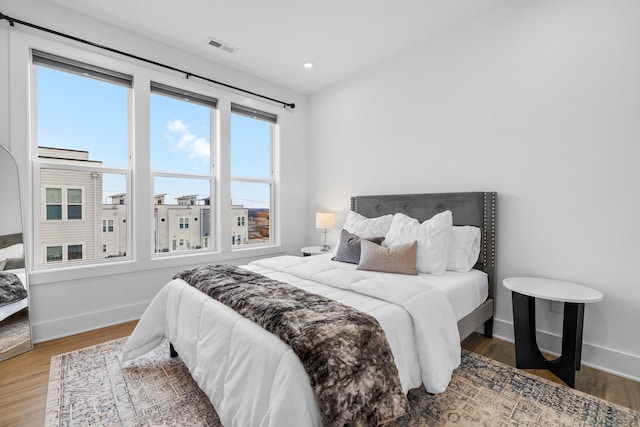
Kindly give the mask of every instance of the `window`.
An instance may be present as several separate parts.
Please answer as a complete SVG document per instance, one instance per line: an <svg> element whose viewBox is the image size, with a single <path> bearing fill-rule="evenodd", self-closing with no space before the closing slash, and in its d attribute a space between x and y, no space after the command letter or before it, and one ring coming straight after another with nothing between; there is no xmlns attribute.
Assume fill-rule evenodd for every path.
<svg viewBox="0 0 640 427"><path fill-rule="evenodd" d="M57 262L61 262L63 259L63 250L62 246L52 246L46 248L46 262L48 263Z"/></svg>
<svg viewBox="0 0 640 427"><path fill-rule="evenodd" d="M185 250L185 239L187 239L186 250L210 250L209 245L205 243L205 237L210 237L211 225L211 198L213 182L211 154L211 145L217 100L203 95L171 87L151 81L151 165L154 189L154 252L158 253ZM190 228L191 221L200 221L202 226ZM179 246L174 238L179 237Z"/></svg>
<svg viewBox="0 0 640 427"><path fill-rule="evenodd" d="M67 248L67 260L71 261L76 260L80 260L83 258L82 254L83 253L82 246L82 245L68 245Z"/></svg>
<svg viewBox="0 0 640 427"><path fill-rule="evenodd" d="M273 150L277 119L275 115L235 104L231 104L231 176L232 216L242 213L237 218L236 229L232 229L232 242L236 245L251 245L272 242L271 218L273 210L274 177L273 170ZM246 225L245 218L249 218Z"/></svg>
<svg viewBox="0 0 640 427"><path fill-rule="evenodd" d="M75 220L82 219L82 189L67 189L67 219L71 220Z"/></svg>
<svg viewBox="0 0 640 427"><path fill-rule="evenodd" d="M108 232L111 233L114 231L114 220L110 219L103 219L102 222L103 224L102 229L103 227L103 232L106 233Z"/></svg>
<svg viewBox="0 0 640 427"><path fill-rule="evenodd" d="M36 252L36 259L42 259L41 264L55 263L62 264L70 261L91 263L104 260L111 254L104 251L103 232L115 234L108 243L122 253L126 253L129 244L125 227L122 233L114 233L114 220L102 221L105 216L123 218L130 214L126 201L130 196L128 188L131 174L130 155L130 99L133 76L40 51L33 50L33 100L35 104L34 137L32 142L34 185L43 189L34 193L35 220L34 249L44 251L44 256ZM69 244L64 241L71 236L83 244Z"/></svg>
<svg viewBox="0 0 640 427"><path fill-rule="evenodd" d="M75 276L76 266L113 263L113 258L124 257L144 268L158 262L150 260L175 252L189 255L198 252L228 251L274 243L274 212L277 176L275 156L279 129L276 115L240 105L244 98L218 87L181 79L170 73L94 53L86 56L81 48L52 43L32 43L56 50L55 54L32 49L29 86L30 108L19 108L22 123L30 123L30 147L19 147L21 154L31 156L30 204L34 207L28 218L32 229L33 268L60 268L73 261L74 267L47 277ZM112 266L88 269L83 275L125 268ZM247 103L271 112L278 109L253 99ZM224 101L210 96L220 90ZM227 164L217 165L216 154ZM134 210L142 216L132 217ZM192 257L199 261L203 254ZM137 218L151 220L151 224Z"/></svg>
<svg viewBox="0 0 640 427"><path fill-rule="evenodd" d="M46 188L45 193L46 191L46 220L62 220L62 189L58 188Z"/></svg>

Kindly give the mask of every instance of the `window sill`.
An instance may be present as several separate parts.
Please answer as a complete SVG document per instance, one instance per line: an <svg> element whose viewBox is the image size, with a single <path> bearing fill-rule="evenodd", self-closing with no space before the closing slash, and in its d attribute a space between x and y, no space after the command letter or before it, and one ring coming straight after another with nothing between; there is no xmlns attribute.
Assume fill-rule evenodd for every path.
<svg viewBox="0 0 640 427"><path fill-rule="evenodd" d="M236 249L231 252L214 252L179 254L168 253L143 261L132 259L88 265L67 266L58 268L42 268L29 271L29 286L36 286L72 280L87 279L104 276L116 275L154 270L175 268L176 273L184 268L200 265L225 262L234 262L234 264L247 263L255 259L267 256L284 255L282 247L272 245L253 248Z"/></svg>

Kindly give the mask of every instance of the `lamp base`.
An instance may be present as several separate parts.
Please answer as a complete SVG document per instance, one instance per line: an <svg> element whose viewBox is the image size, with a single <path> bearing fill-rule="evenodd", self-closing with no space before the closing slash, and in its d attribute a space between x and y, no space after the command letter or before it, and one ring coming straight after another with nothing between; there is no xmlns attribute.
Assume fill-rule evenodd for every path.
<svg viewBox="0 0 640 427"><path fill-rule="evenodd" d="M332 249L331 248L330 246L325 244L326 245L322 245L320 250L323 252L328 252Z"/></svg>

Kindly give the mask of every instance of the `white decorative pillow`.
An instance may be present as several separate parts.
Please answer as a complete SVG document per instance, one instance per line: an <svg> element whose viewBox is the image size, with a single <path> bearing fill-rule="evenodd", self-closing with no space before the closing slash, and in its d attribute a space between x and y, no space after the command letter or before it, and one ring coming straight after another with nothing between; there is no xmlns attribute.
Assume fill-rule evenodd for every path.
<svg viewBox="0 0 640 427"><path fill-rule="evenodd" d="M481 232L480 228L471 226L453 226L452 230L448 253L447 270L461 272L466 272L470 271L478 260L480 249Z"/></svg>
<svg viewBox="0 0 640 427"><path fill-rule="evenodd" d="M350 233L357 235L360 239L368 239L380 237L384 237L389 229L393 216L394 215L390 214L374 218L368 218L355 212L350 210L343 226L343 229ZM340 240L337 241L336 248L336 252L338 248Z"/></svg>
<svg viewBox="0 0 640 427"><path fill-rule="evenodd" d="M362 239L367 239L375 237L383 237L387 234L393 218L393 214L390 214L374 218L367 218L353 211L349 211L345 222L343 228L349 232L357 235Z"/></svg>
<svg viewBox="0 0 640 427"><path fill-rule="evenodd" d="M384 245L391 247L395 245L418 241L416 266L419 272L435 275L442 275L446 271L448 250L452 226L452 215L450 211L444 211L421 223L417 220L401 213L395 214L385 238Z"/></svg>

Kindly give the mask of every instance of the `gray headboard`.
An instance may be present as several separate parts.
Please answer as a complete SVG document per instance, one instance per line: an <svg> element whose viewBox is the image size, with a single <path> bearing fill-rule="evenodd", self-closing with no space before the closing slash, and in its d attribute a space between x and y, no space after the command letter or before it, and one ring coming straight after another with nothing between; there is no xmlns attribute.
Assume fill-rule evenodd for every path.
<svg viewBox="0 0 640 427"><path fill-rule="evenodd" d="M452 212L453 224L458 226L469 225L481 228L482 235L481 250L479 260L475 267L487 273L489 280L489 297L495 296L496 235L496 192L462 192L460 193L446 193L368 196L355 196L351 198L351 210L369 218L376 217L387 214L401 213L417 219L421 222L430 218L437 213L447 210Z"/></svg>

